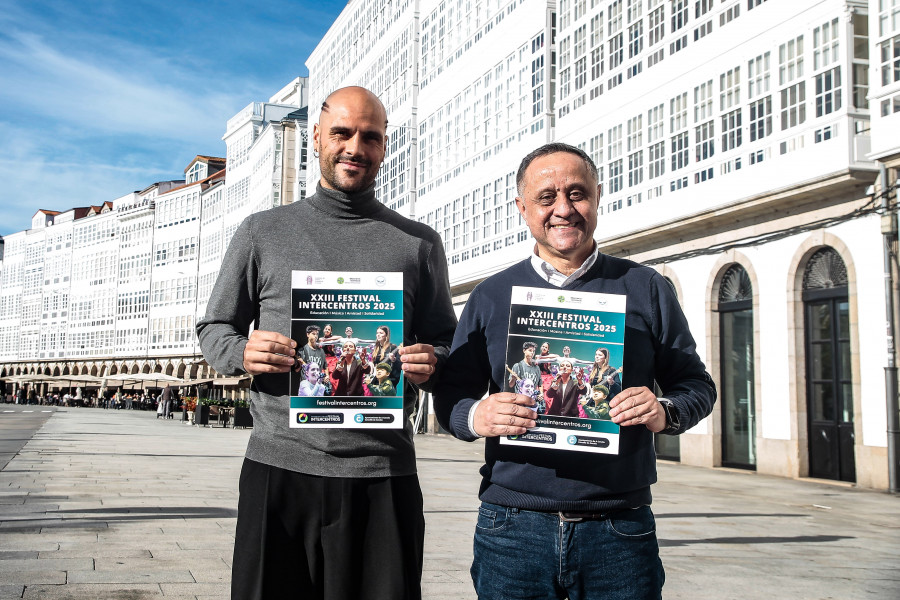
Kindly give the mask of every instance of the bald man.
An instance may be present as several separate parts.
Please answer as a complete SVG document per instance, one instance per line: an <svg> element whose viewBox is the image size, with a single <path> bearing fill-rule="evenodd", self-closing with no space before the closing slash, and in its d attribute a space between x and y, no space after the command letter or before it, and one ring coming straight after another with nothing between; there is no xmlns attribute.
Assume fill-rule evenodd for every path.
<svg viewBox="0 0 900 600"><path fill-rule="evenodd" d="M405 416L413 412L418 388L430 391L448 352L457 320L450 299L446 259L440 238L432 229L389 210L376 199L374 181L385 155L387 118L384 106L372 92L357 86L334 91L324 103L311 140L322 174L315 193L302 201L251 215L241 224L231 241L205 315L197 327L205 358L218 372L229 375L248 373L254 376L250 394L254 425L242 469L232 580L232 597L241 600L294 597L332 599L420 599L424 526L421 491L417 480L411 423L404 418L404 429L289 429L289 373L294 367L298 341L290 339L291 270L310 270L403 272L404 285L404 344L400 352L405 379L404 400ZM372 253L372 240L387 240L386 252Z"/></svg>

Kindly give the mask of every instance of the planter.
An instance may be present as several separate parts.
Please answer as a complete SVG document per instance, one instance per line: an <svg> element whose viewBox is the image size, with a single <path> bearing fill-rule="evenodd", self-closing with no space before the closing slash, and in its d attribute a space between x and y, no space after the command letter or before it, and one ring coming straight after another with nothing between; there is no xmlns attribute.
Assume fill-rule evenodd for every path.
<svg viewBox="0 0 900 600"><path fill-rule="evenodd" d="M194 416L194 425L209 425L209 415L210 407L205 405L199 405L195 407Z"/></svg>
<svg viewBox="0 0 900 600"><path fill-rule="evenodd" d="M194 411L186 411L187 419L190 424L194 424Z"/></svg>
<svg viewBox="0 0 900 600"><path fill-rule="evenodd" d="M249 407L234 407L233 427L253 427L253 419Z"/></svg>

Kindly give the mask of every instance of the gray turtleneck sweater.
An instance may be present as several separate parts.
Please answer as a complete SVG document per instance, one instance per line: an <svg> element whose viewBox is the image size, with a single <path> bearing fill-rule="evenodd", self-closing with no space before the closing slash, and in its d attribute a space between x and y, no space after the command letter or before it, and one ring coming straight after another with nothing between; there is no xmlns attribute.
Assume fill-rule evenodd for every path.
<svg viewBox="0 0 900 600"><path fill-rule="evenodd" d="M405 218L376 201L373 187L351 196L318 186L315 194L302 201L251 215L237 229L228 249L204 315L196 328L205 359L219 372L230 376L243 373L243 353L252 323L256 329L278 332L291 337L291 270L340 270L402 272L404 276L404 344L432 343L438 358L438 371L422 388L429 389L448 353L457 321L450 298L446 259L439 235L427 226ZM334 477L375 477L405 475L416 473L412 428L407 417L404 429L290 429L289 424L289 374L266 374L253 377L250 394L254 426L245 456L251 460L306 474ZM411 415L417 391L408 382L404 394L405 416ZM300 347L306 340L296 340Z"/></svg>

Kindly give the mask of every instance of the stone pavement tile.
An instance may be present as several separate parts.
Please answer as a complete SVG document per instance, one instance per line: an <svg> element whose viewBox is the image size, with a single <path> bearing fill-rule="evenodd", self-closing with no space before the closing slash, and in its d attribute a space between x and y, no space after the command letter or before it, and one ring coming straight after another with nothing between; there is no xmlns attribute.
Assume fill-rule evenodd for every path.
<svg viewBox="0 0 900 600"><path fill-rule="evenodd" d="M458 551L454 554L444 554L428 552L425 553L425 569L428 570L460 572L464 572L468 573L472 563L472 556L461 556Z"/></svg>
<svg viewBox="0 0 900 600"><path fill-rule="evenodd" d="M74 541L64 541L59 543L59 550L64 550L95 547L98 548L106 547L113 548L142 548L150 551L155 556L157 552L174 551L180 550L176 541L163 539L158 536L151 536L145 535L135 539L119 539L103 540L98 538L92 541L88 540Z"/></svg>
<svg viewBox="0 0 900 600"><path fill-rule="evenodd" d="M0 537L0 551L18 551L22 550L33 551L51 551L59 549L60 545L58 540L46 538L41 538L39 532L33 533L3 533Z"/></svg>
<svg viewBox="0 0 900 600"><path fill-rule="evenodd" d="M33 559L39 557L39 552L30 550L0 550L0 561L20 559Z"/></svg>
<svg viewBox="0 0 900 600"><path fill-rule="evenodd" d="M170 596L181 595L185 596L189 595L204 596L230 596L230 579L229 582L207 582L191 584L183 583L160 583L160 586L165 596Z"/></svg>
<svg viewBox="0 0 900 600"><path fill-rule="evenodd" d="M73 485L77 485L79 493L82 497L90 497L90 495L101 495L111 492L110 488L106 485L101 483L92 485L83 482L65 481L57 481L52 484L48 484L45 489L50 493L57 493L61 491L71 490Z"/></svg>
<svg viewBox="0 0 900 600"><path fill-rule="evenodd" d="M162 530L161 539L173 539L177 541L181 547L186 548L196 547L199 543L203 547L215 547L230 546L234 544L234 535L224 530L218 528L214 529L207 529L191 531L190 530L170 528Z"/></svg>
<svg viewBox="0 0 900 600"><path fill-rule="evenodd" d="M896 598L898 588L873 582L832 577L803 578L791 575L773 575L767 572L764 566L739 566L729 565L727 570L715 568L711 569L699 561L683 571L666 564L667 580L663 592L663 598L687 598L699 600L758 600L762 598L808 600L886 600Z"/></svg>
<svg viewBox="0 0 900 600"><path fill-rule="evenodd" d="M28 496L27 492L18 489L10 488L3 483L6 479L6 471L0 471L0 504L6 503L5 499L20 499Z"/></svg>
<svg viewBox="0 0 900 600"><path fill-rule="evenodd" d="M448 586L437 588L423 588L423 598L430 600L477 600L474 592L470 593L460 587L454 586Z"/></svg>
<svg viewBox="0 0 900 600"><path fill-rule="evenodd" d="M175 534L179 532L183 534L188 534L208 532L212 534L221 534L225 535L226 531L223 527L225 523L220 523L217 519L211 518L198 518L193 517L186 519L182 519L177 521L173 519L161 519L161 525L163 530ZM210 511L211 515L218 511Z"/></svg>
<svg viewBox="0 0 900 600"><path fill-rule="evenodd" d="M4 492L21 494L34 492L36 493L45 491L43 486L36 483L35 473L41 470L39 467L32 468L18 463L19 462L9 464L16 464L18 468L14 469L8 465L5 470L0 473L0 487Z"/></svg>
<svg viewBox="0 0 900 600"><path fill-rule="evenodd" d="M25 589L25 585L9 585L0 583L0 600L7 600L20 599Z"/></svg>
<svg viewBox="0 0 900 600"><path fill-rule="evenodd" d="M94 569L94 561L90 558L59 558L43 559L35 558L33 559L13 559L0 561L0 575L22 571L54 570L65 571L77 569Z"/></svg>
<svg viewBox="0 0 900 600"><path fill-rule="evenodd" d="M56 502L60 509L65 511L66 514L73 513L94 513L103 509L103 504L99 501L95 500L91 501L66 500L50 499L43 499L32 496L28 496L24 504L24 508L29 508L33 510L35 505L47 502Z"/></svg>
<svg viewBox="0 0 900 600"><path fill-rule="evenodd" d="M90 519L70 519L62 518L49 514L47 518L40 518L5 521L0 525L0 529L21 529L39 527L41 532L59 532L61 537L68 539L76 539L76 537L96 537L99 532L107 529L106 521Z"/></svg>
<svg viewBox="0 0 900 600"><path fill-rule="evenodd" d="M97 569L114 570L124 569L144 572L151 571L170 570L175 571L180 569L193 571L204 570L222 571L227 567L221 559L211 558L190 553L183 553L182 558L158 558L154 557L142 558L125 558L119 559L111 557L102 561L97 562Z"/></svg>
<svg viewBox="0 0 900 600"><path fill-rule="evenodd" d="M224 531L233 535L235 533L237 520L236 518L221 521L217 521L216 524Z"/></svg>
<svg viewBox="0 0 900 600"><path fill-rule="evenodd" d="M179 543L179 547L185 550L207 551L226 552L232 552L234 547L234 540L233 538L229 541L217 541L213 543L204 542L200 540L187 540Z"/></svg>
<svg viewBox="0 0 900 600"><path fill-rule="evenodd" d="M111 539L118 539L120 535L125 536L135 536L145 538L158 536L162 537L163 531L158 522L150 522L130 521L124 520L115 523L111 523L107 530L101 533L98 537L103 541Z"/></svg>
<svg viewBox="0 0 900 600"><path fill-rule="evenodd" d="M870 568L877 572L887 570L893 580L900 580L900 568L898 568L898 558L896 554L887 554L874 560L865 567Z"/></svg>
<svg viewBox="0 0 900 600"><path fill-rule="evenodd" d="M163 570L149 569L138 572L128 570L104 568L104 565L99 565L97 570L74 570L68 572L68 582L76 584L81 583L113 583L126 584L162 582L189 583L195 581L187 569L175 569Z"/></svg>
<svg viewBox="0 0 900 600"><path fill-rule="evenodd" d="M79 544L51 551L42 551L38 553L40 559L65 558L76 558L89 557L97 559L112 558L153 558L151 552L147 549L128 544L110 544L95 543L91 544Z"/></svg>
<svg viewBox="0 0 900 600"><path fill-rule="evenodd" d="M476 600L476 595L469 576L465 573L466 582L455 581L456 577L449 577L433 580L423 577L422 588L422 597L427 600L443 599L464 600Z"/></svg>
<svg viewBox="0 0 900 600"><path fill-rule="evenodd" d="M884 568L874 569L870 567L860 568L852 566L837 567L830 569L828 576L831 577L874 584L877 583L885 585L891 585L894 590L900 590L897 583L900 583L900 574L896 564L896 556L894 566L885 566Z"/></svg>
<svg viewBox="0 0 900 600"><path fill-rule="evenodd" d="M133 500L126 502L116 502L117 498L111 498L107 497L103 502L99 502L92 505L85 503L68 502L65 506L67 513L80 513L99 514L111 516L129 517L144 516L148 517L161 516L167 516L172 513L172 509L155 505L141 505ZM154 504L160 503L160 500L156 499Z"/></svg>
<svg viewBox="0 0 900 600"><path fill-rule="evenodd" d="M162 538L195 537L201 537L223 535L227 535L224 530L213 522L202 524L190 524L180 517L166 518L157 518L135 517L134 520L123 518L111 524L108 531L104 532L105 536L134 536L139 534L152 532Z"/></svg>
<svg viewBox="0 0 900 600"><path fill-rule="evenodd" d="M198 568L200 569L191 568L191 573L197 583L218 583L230 587L231 577L230 569L218 569L220 570Z"/></svg>
<svg viewBox="0 0 900 600"><path fill-rule="evenodd" d="M3 519L12 518L16 518L22 515L26 515L45 514L49 512L61 510L59 503L48 503L44 502L24 503L9 505L4 505L3 510Z"/></svg>
<svg viewBox="0 0 900 600"><path fill-rule="evenodd" d="M67 573L64 571L56 571L49 569L39 569L30 571L20 570L0 573L0 584L5 585L16 585L20 584L24 585L43 584L65 584L67 581Z"/></svg>
<svg viewBox="0 0 900 600"><path fill-rule="evenodd" d="M62 502L73 502L77 500L77 498L71 494L57 494L35 493L30 493L25 496L28 501Z"/></svg>
<svg viewBox="0 0 900 600"><path fill-rule="evenodd" d="M437 590L431 589L427 590L423 589L423 598L430 600L476 600L475 595L467 595L466 591L452 587L447 588L441 588Z"/></svg>
<svg viewBox="0 0 900 600"><path fill-rule="evenodd" d="M435 570L429 570L427 569L423 571L422 581L423 585L456 584L465 583L471 587L471 579L468 570L451 570L447 569Z"/></svg>
<svg viewBox="0 0 900 600"><path fill-rule="evenodd" d="M165 507L173 505L173 499L169 497L159 495L154 493L153 495L129 496L105 496L102 500L102 506L105 508L124 508L143 509L148 511L152 509L164 510Z"/></svg>
<svg viewBox="0 0 900 600"><path fill-rule="evenodd" d="M34 493L44 492L43 488L35 488L23 487L7 482L0 477L0 488L11 492L7 495L14 495L18 496L27 495Z"/></svg>
<svg viewBox="0 0 900 600"><path fill-rule="evenodd" d="M163 598L163 594L158 584L69 584L63 585L30 585L26 588L22 598L29 600L140 600Z"/></svg>
<svg viewBox="0 0 900 600"><path fill-rule="evenodd" d="M115 530L108 530L104 531L97 536L97 541L104 543L108 543L112 542L125 544L142 545L151 541L168 546L173 545L177 547L182 537L174 534L168 535L159 527L156 531L146 530L142 530L133 531L127 528Z"/></svg>
<svg viewBox="0 0 900 600"><path fill-rule="evenodd" d="M233 553L233 544L232 547L222 550L205 549L201 552L194 550L185 550L180 548L163 550L157 549L151 550L153 558L161 560L172 561L189 561L197 559L205 559L221 561L227 565L230 565ZM184 564L192 564L188 562Z"/></svg>

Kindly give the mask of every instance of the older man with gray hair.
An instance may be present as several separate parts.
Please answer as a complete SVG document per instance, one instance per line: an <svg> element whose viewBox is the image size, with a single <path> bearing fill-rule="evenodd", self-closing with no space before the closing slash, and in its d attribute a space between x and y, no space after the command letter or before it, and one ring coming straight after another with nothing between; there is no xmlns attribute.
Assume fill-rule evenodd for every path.
<svg viewBox="0 0 900 600"><path fill-rule="evenodd" d="M716 396L714 385L696 352L696 345L670 285L655 270L600 253L593 238L597 224L600 189L596 167L583 150L555 142L526 155L519 168L517 205L536 242L533 256L485 280L472 291L460 320L442 379L435 392L435 410L442 425L461 440L487 437L471 576L480 600L549 599L659 599L665 577L658 551L650 489L656 479L653 433L681 434L710 413ZM533 398L503 391L509 320L512 286L622 295L626 297L623 390L610 401L610 418L620 426L618 454L583 453L499 443L498 437L522 435L537 425ZM664 391L664 398L653 394L654 381Z"/></svg>

